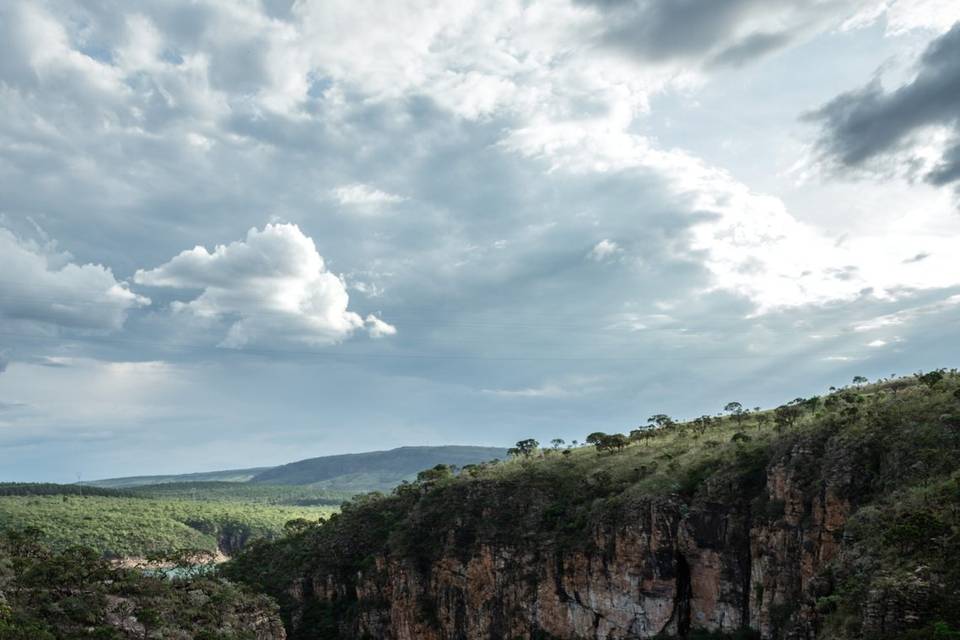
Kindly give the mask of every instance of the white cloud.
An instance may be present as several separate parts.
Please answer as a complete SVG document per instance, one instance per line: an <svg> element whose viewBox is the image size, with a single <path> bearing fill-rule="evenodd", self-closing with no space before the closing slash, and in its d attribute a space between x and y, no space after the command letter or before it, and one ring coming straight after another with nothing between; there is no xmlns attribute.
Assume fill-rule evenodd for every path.
<svg viewBox="0 0 960 640"><path fill-rule="evenodd" d="M509 398L560 398L572 395L571 391L555 384L548 384L537 387L513 389L484 389L482 393Z"/></svg>
<svg viewBox="0 0 960 640"><path fill-rule="evenodd" d="M884 18L886 25L887 35L898 35L917 29L923 29L942 32L947 30L960 19L960 4L953 0L881 0L864 7L843 24L842 29L855 29L868 27Z"/></svg>
<svg viewBox="0 0 960 640"><path fill-rule="evenodd" d="M603 378L599 376L570 376L558 381L548 381L538 386L509 389L486 389L480 390L483 394L506 398L565 398L585 395L601 391Z"/></svg>
<svg viewBox="0 0 960 640"><path fill-rule="evenodd" d="M200 318L225 320L230 326L222 345L237 348L250 344L293 342L315 345L330 345L341 341L366 324L360 315L348 310L349 298L343 280L328 271L312 239L304 235L298 226L290 224L267 224L263 230L250 229L245 240L215 247L212 252L199 246L179 254L165 264L150 270L137 270L134 280L141 285L203 290L190 302L175 302L172 310ZM375 337L389 335L393 327L371 316L367 320L369 331Z"/></svg>
<svg viewBox="0 0 960 640"><path fill-rule="evenodd" d="M732 291L751 299L760 313L780 308L855 299L866 293L882 299L895 298L900 290L941 288L960 284L960 273L949 264L956 250L956 237L921 228L905 228L889 234L881 230L840 243L819 229L794 218L779 198L756 192L727 173L681 150L657 150L647 138L627 132L620 123L608 121L575 124L542 122L511 132L501 143L504 148L548 163L551 171L577 175L592 174L614 174L631 170L662 177L677 204L688 211L707 214L690 228L690 249L704 256L704 264L713 275L714 289ZM926 252L930 257L904 266L901 262ZM898 219L895 224L914 223L916 219Z"/></svg>
<svg viewBox="0 0 960 640"><path fill-rule="evenodd" d="M149 299L135 294L128 289L126 283L117 281L109 268L94 264L77 265L69 254L58 250L55 243L48 241L43 244L19 238L7 229L0 227L0 317L8 322L31 323L85 330L116 330L121 328L129 310L149 304Z"/></svg>
<svg viewBox="0 0 960 640"><path fill-rule="evenodd" d="M596 243L587 255L589 259L599 262L602 262L623 251L616 242L608 239L603 239Z"/></svg>
<svg viewBox="0 0 960 640"><path fill-rule="evenodd" d="M905 308L896 312L876 317L870 320L856 324L852 329L856 332L865 332L897 326L905 325L923 316L935 316L945 312L953 312L955 308L960 307L960 293L944 299Z"/></svg>
<svg viewBox="0 0 960 640"><path fill-rule="evenodd" d="M395 327L375 316L371 314L365 318L365 323L372 338L378 338L395 335L397 331Z"/></svg>
<svg viewBox="0 0 960 640"><path fill-rule="evenodd" d="M331 192L334 198L342 205L377 205L398 203L407 199L404 197L379 190L368 185L355 183L355 184L344 185L334 188Z"/></svg>

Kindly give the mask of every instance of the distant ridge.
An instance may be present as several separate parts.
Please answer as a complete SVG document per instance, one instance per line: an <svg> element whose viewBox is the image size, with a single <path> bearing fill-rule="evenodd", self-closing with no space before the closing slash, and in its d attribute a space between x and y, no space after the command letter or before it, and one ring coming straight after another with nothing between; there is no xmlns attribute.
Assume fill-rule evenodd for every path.
<svg viewBox="0 0 960 640"><path fill-rule="evenodd" d="M193 473L174 475L161 475L139 476L112 478L90 481L84 483L92 486L112 488L134 487L147 485L189 482L247 482L257 474L270 469L270 467L259 467L255 468Z"/></svg>
<svg viewBox="0 0 960 640"><path fill-rule="evenodd" d="M228 482L308 486L346 493L357 493L377 490L386 491L403 481L414 479L419 471L441 464L461 466L506 457L506 448L470 446L411 446L389 450L327 456L306 459L275 467L265 467L171 475L137 476L102 479L84 483L91 486L111 488L123 488L162 484L193 482Z"/></svg>
<svg viewBox="0 0 960 640"><path fill-rule="evenodd" d="M387 490L405 480L413 480L419 471L441 464L461 466L506 457L506 448L468 446L410 446L390 450L320 457L298 461L266 470L253 477L250 481L255 483L295 485L309 485L339 491L356 491Z"/></svg>

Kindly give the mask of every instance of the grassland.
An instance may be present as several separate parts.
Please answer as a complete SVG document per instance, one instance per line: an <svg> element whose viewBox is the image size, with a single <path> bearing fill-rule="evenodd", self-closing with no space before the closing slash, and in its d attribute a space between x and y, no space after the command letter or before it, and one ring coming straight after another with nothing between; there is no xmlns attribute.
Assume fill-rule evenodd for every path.
<svg viewBox="0 0 960 640"><path fill-rule="evenodd" d="M286 522L300 518L313 522L337 510L332 506L308 507L242 503L234 501L196 500L61 495L37 496L0 496L0 529L19 529L35 527L43 531L50 546L61 550L72 545L88 546L107 557L126 556L144 556L151 553L189 549L216 550L225 546L232 550L255 538L274 539L282 534Z"/></svg>

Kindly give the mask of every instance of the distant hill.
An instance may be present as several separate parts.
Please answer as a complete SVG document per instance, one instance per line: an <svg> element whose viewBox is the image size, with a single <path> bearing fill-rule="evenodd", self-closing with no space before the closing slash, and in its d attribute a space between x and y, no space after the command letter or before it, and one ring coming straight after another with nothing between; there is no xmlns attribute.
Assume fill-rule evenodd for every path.
<svg viewBox="0 0 960 640"><path fill-rule="evenodd" d="M276 467L262 472L253 477L250 482L256 483L290 485L309 485L335 491L354 492L391 489L402 481L415 479L417 472L441 464L450 464L458 466L506 458L506 449L502 448L467 446L425 446L421 447L403 447L390 450L312 458Z"/></svg>
<svg viewBox="0 0 960 640"><path fill-rule="evenodd" d="M464 465L506 458L506 449L493 447L461 446L424 446L420 447L403 447L391 450L329 456L307 459L279 466L174 475L141 476L114 478L85 482L91 487L126 488L179 483L194 483L225 482L307 486L333 494L353 494L377 490L388 491L404 480L413 480L418 472L439 464Z"/></svg>
<svg viewBox="0 0 960 640"><path fill-rule="evenodd" d="M114 478L90 481L83 483L91 486L113 488L120 488L172 483L195 482L246 482L258 474L270 469L270 467L255 468L171 475L139 476Z"/></svg>

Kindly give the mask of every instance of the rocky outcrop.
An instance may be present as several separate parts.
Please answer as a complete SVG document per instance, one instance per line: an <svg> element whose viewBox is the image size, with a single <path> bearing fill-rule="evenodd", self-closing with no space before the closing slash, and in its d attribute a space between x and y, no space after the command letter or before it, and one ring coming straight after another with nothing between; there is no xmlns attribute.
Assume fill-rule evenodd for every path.
<svg viewBox="0 0 960 640"><path fill-rule="evenodd" d="M320 571L304 577L290 589L296 601L331 606L346 602L355 602L355 613L341 630L343 637L372 637L397 640L528 638L594 639L649 638L662 634L684 637L693 629L728 632L750 627L766 638L784 636L809 637L816 632L816 617L801 605L816 597L820 570L840 553L844 525L852 506L846 496L849 478L838 472L829 477L811 476L814 452L799 445L768 467L759 498L715 501L710 496L735 491L737 487L709 487L692 501L675 496L641 500L620 508L614 520L597 523L585 532L586 539L574 546L536 527L548 500L535 493L529 495L520 535L512 541L479 530L465 546L464 533L478 522L451 521L426 559L388 553L378 554L370 565L347 579ZM476 502L480 523L498 508L497 498L479 489L466 500ZM463 512L477 511L468 504Z"/></svg>
<svg viewBox="0 0 960 640"><path fill-rule="evenodd" d="M458 476L436 467L386 496L368 496L352 501L324 524L241 554L225 566L227 576L265 591L278 600L292 640L323 638L407 640L605 640L701 636L697 631L774 640L871 640L953 636L960 622L960 468L960 438L941 417L954 414L960 400L960 374L900 386L842 389L824 398L797 399L755 419L748 434L743 420L703 420L666 426L621 451L576 450L465 470Z"/></svg>

